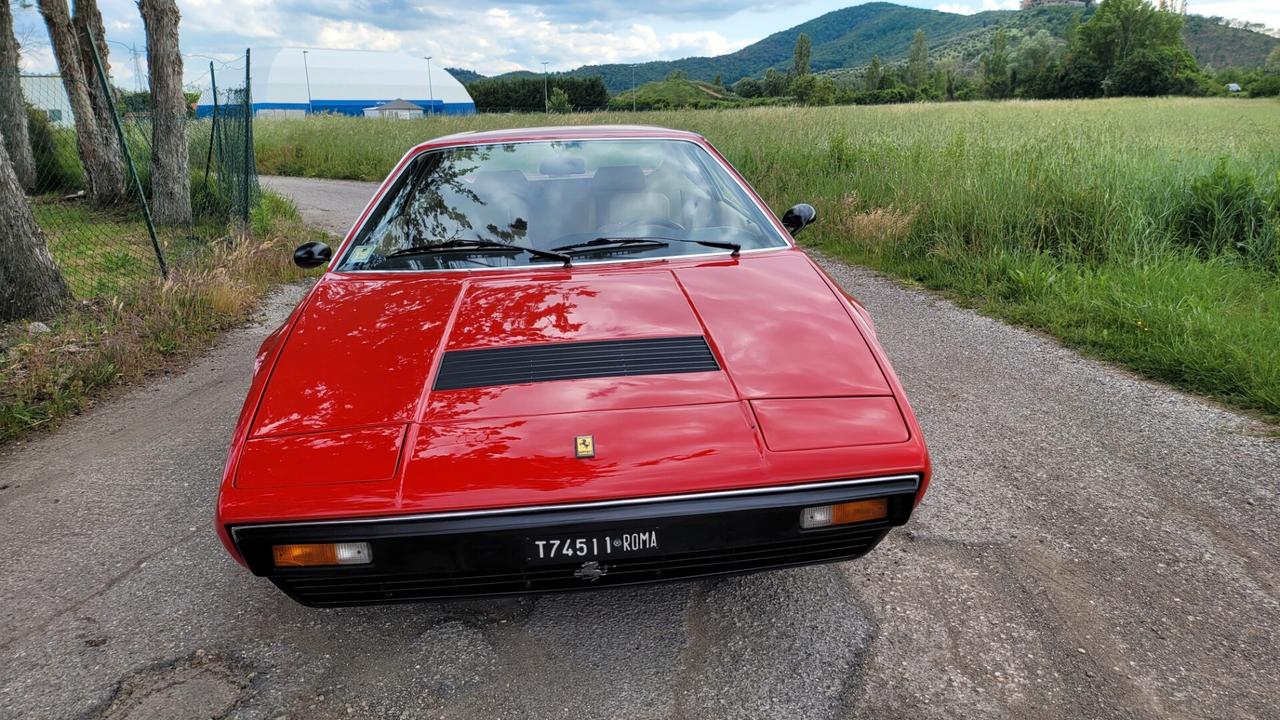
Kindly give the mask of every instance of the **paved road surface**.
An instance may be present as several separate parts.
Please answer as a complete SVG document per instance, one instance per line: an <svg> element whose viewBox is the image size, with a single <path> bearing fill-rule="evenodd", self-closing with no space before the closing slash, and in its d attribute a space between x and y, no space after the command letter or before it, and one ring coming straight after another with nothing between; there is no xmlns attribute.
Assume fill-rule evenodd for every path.
<svg viewBox="0 0 1280 720"><path fill-rule="evenodd" d="M0 717L475 718L1231 718L1280 716L1280 609L1278 605L1280 443L1261 439L1245 418L1072 354L1039 337L995 322L859 269L826 262L838 279L865 299L921 418L939 470L934 487L910 525L859 562L705 582L514 600L318 611L299 607L225 557L209 521L225 441L245 390L256 343L300 295L296 287L275 295L259 324L235 333L185 373L157 380L0 456ZM363 184L268 179L266 184L296 197L307 216L342 232L371 191Z"/></svg>

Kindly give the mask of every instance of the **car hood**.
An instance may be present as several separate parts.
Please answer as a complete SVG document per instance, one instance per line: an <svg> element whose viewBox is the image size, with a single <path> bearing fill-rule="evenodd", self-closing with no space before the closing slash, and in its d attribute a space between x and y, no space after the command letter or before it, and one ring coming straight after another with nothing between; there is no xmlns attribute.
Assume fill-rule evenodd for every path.
<svg viewBox="0 0 1280 720"><path fill-rule="evenodd" d="M645 263L469 276L329 276L315 288L288 328L239 455L232 485L221 495L220 514L228 522L318 518L546 505L769 486L813 480L928 472L924 445L887 369L883 369L850 309L800 251L782 251L702 262ZM559 358L549 367L563 376L535 382L509 374L512 367L528 369L530 351ZM664 346L632 356L617 348L671 341L683 351Z"/></svg>
<svg viewBox="0 0 1280 720"><path fill-rule="evenodd" d="M892 390L859 328L811 263L798 252L779 252L722 261L627 270L624 266L593 266L512 276L460 277L330 277L317 287L296 319L271 374L251 427L253 437L325 432L420 422L432 423L783 398L889 396ZM480 386L433 390L443 360L458 352L575 343L608 343L659 338L705 339L720 370L616 375L604 367L598 376L539 382L482 381Z"/></svg>

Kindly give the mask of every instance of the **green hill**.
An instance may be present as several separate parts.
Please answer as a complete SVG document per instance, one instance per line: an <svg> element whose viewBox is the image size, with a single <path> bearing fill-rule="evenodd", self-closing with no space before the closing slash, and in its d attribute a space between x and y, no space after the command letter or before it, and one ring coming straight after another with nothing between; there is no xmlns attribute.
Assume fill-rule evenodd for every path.
<svg viewBox="0 0 1280 720"><path fill-rule="evenodd" d="M609 107L616 110L639 109L657 109L690 108L706 109L724 107L734 107L742 104L742 100L724 88L710 83L680 79L671 79L646 83L633 90L628 90L613 96L610 100Z"/></svg>
<svg viewBox="0 0 1280 720"><path fill-rule="evenodd" d="M886 64L905 59L916 28L924 28L933 58L952 57L968 63L974 62L998 27L1030 35L1042 28L1059 37L1076 8L1058 6L1019 11L988 11L967 16L881 2L874 2L833 11L789 29L775 33L734 53L713 57L693 57L670 61L654 61L633 66L625 64L587 65L563 74L574 76L602 76L611 94L622 92L636 84L662 81L672 70L683 70L691 80L712 81L718 74L727 84L746 76L760 77L768 67L785 72L790 66L795 40L800 32L808 33L812 42L811 65L816 72L864 66L877 54ZM1271 49L1280 44L1280 39L1247 30L1226 27L1202 16L1188 16L1184 32L1189 48L1203 67L1260 67Z"/></svg>
<svg viewBox="0 0 1280 720"><path fill-rule="evenodd" d="M1280 42L1280 38L1255 32L1223 26L1206 17L1190 14L1186 19L1184 34L1188 47L1202 67L1221 69L1230 67L1253 68L1263 66L1268 55Z"/></svg>

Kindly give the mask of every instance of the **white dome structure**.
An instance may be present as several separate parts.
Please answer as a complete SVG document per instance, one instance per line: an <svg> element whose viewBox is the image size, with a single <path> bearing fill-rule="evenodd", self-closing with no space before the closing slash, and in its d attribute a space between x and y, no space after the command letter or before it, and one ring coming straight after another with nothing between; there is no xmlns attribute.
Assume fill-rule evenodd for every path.
<svg viewBox="0 0 1280 720"><path fill-rule="evenodd" d="M448 72L424 59L403 53L303 48L268 48L252 50L250 67L251 93L255 115L299 116L312 113L329 113L362 116L366 109L402 99L422 108L424 114L474 114L475 105L465 87ZM197 116L206 116L212 112L214 102L211 90L206 84L197 107ZM236 89L244 83L241 77L219 75L219 102L226 102L223 84Z"/></svg>

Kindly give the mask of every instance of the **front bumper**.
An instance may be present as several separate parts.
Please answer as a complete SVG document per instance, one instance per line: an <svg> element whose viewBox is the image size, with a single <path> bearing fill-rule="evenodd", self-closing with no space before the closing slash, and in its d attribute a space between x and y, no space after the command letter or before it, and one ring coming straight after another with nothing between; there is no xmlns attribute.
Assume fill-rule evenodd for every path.
<svg viewBox="0 0 1280 720"><path fill-rule="evenodd" d="M249 525L229 528L231 535L253 573L268 577L294 600L309 606L334 606L576 590L749 572L856 558L871 550L893 526L907 522L920 481L917 475L905 475L742 491L732 491L573 505L350 520ZM644 556L603 560L584 573L582 560L534 564L526 558L526 540L532 537L586 535L603 532L639 532L657 529L662 551ZM278 543L369 542L374 562L367 565L317 568L275 568L271 548ZM800 510L805 507L881 497L888 498L888 517L882 520L810 530L800 528Z"/></svg>

